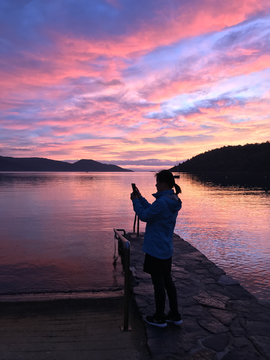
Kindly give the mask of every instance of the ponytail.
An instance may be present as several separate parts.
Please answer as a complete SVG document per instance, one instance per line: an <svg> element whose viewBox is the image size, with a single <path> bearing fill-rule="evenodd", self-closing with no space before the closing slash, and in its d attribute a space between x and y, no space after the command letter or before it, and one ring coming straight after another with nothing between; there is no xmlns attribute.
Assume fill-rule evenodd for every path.
<svg viewBox="0 0 270 360"><path fill-rule="evenodd" d="M174 185L176 193L177 194L181 193L182 192L180 186L179 185L175 183Z"/></svg>

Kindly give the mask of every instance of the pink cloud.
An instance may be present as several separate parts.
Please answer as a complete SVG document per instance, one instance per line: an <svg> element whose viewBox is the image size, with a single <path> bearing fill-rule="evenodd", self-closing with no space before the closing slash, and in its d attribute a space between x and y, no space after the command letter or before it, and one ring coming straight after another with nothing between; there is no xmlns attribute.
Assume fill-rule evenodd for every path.
<svg viewBox="0 0 270 360"><path fill-rule="evenodd" d="M196 1L172 2L173 7L164 6L163 1L149 2L142 10L133 0L127 9L121 1L107 1L106 12L100 13L92 3L84 8L81 4L76 7L72 0L66 8L63 2L56 0L54 5L61 17L57 15L52 5L30 3L27 7L16 8L16 12L10 10L2 25L6 32L5 52L0 59L1 68L0 73L0 145L7 155L18 154L21 148L35 155L50 156L56 159L73 158L123 159L133 153L136 158L149 159L150 155L161 160L175 157L176 152L186 159L196 151L203 151L212 146L242 143L250 139L263 142L267 136L262 130L269 121L265 116L269 111L269 91L267 85L270 51L267 45L268 28L265 24L269 7L267 2L250 0L243 3L212 1L208 2ZM22 13L29 22L19 20ZM128 143L129 153L125 152Z"/></svg>

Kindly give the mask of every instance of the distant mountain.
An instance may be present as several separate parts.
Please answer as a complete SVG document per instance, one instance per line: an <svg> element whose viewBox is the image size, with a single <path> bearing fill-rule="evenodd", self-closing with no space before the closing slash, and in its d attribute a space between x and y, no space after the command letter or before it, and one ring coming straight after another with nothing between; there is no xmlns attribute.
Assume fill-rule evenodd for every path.
<svg viewBox="0 0 270 360"><path fill-rule="evenodd" d="M270 172L270 142L258 144L249 144L242 146L228 146L212 150L198 155L172 168L171 171L190 172L192 173L205 172Z"/></svg>
<svg viewBox="0 0 270 360"><path fill-rule="evenodd" d="M111 172L130 172L131 170L124 169L116 165L109 164L105 164L91 160L87 160L83 159L76 162L77 163L72 164L73 170L71 171L95 171L100 172L104 171Z"/></svg>
<svg viewBox="0 0 270 360"><path fill-rule="evenodd" d="M132 171L120 167L116 165L109 165L105 164L92 160L80 160L72 164L63 161L59 161L42 158L20 158L6 157L0 156L0 171L56 171L63 172L61 171L80 172L128 172Z"/></svg>

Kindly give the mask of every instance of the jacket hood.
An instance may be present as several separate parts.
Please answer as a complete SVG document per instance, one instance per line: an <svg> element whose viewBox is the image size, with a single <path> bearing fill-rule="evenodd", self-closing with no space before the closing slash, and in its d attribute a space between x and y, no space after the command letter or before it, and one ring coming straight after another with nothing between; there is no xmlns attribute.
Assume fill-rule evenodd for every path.
<svg viewBox="0 0 270 360"><path fill-rule="evenodd" d="M166 201L170 209L173 213L178 211L180 210L182 206L182 202L178 196L176 195L172 189L168 190L167 190L160 192L158 192L152 195L157 199L158 199L162 197L162 200Z"/></svg>

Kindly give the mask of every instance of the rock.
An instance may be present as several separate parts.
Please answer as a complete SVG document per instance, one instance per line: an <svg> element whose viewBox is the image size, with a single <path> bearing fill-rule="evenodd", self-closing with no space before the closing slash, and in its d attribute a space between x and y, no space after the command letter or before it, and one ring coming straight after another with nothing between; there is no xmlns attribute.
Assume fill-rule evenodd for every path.
<svg viewBox="0 0 270 360"><path fill-rule="evenodd" d="M230 325L233 319L237 316L236 314L225 310L213 309L209 309L209 312L216 318L225 325Z"/></svg>
<svg viewBox="0 0 270 360"><path fill-rule="evenodd" d="M193 296L193 298L203 305L216 308L225 309L226 304L229 299L227 296L222 295L218 293L212 293L210 294L205 292L201 292L197 295Z"/></svg>
<svg viewBox="0 0 270 360"><path fill-rule="evenodd" d="M201 281L202 283L207 285L208 284L213 284L217 282L212 278L210 278L206 277L208 278L203 278Z"/></svg>
<svg viewBox="0 0 270 360"><path fill-rule="evenodd" d="M211 336L203 340L202 343L205 347L209 348L217 352L221 352L225 350L225 349L229 343L229 335L226 333L222 334L219 334Z"/></svg>
<svg viewBox="0 0 270 360"><path fill-rule="evenodd" d="M236 337L234 338L233 339L233 345L238 348L244 347L248 345L249 341L248 340L246 337Z"/></svg>
<svg viewBox="0 0 270 360"><path fill-rule="evenodd" d="M226 273L222 270L223 269L216 267L218 266L213 266L209 268L210 273L218 275L222 275Z"/></svg>
<svg viewBox="0 0 270 360"><path fill-rule="evenodd" d="M149 304L146 300L145 297L139 296L136 297L136 302L137 306L140 310L142 312L144 311L141 309L146 308L150 305Z"/></svg>
<svg viewBox="0 0 270 360"><path fill-rule="evenodd" d="M200 275L205 275L206 277L209 273L209 271L208 270L203 268L204 269L195 269L195 272Z"/></svg>
<svg viewBox="0 0 270 360"><path fill-rule="evenodd" d="M205 329L214 334L224 333L229 331L229 328L214 318L205 318L203 319L199 319L198 322L201 327Z"/></svg>
<svg viewBox="0 0 270 360"><path fill-rule="evenodd" d="M187 358L189 360L210 360L214 359L215 353L212 352L212 351L205 349L201 349ZM167 360L167 357L166 358Z"/></svg>
<svg viewBox="0 0 270 360"><path fill-rule="evenodd" d="M140 283L139 285L133 288L133 293L136 295L147 296L153 293L153 286L149 284Z"/></svg>
<svg viewBox="0 0 270 360"><path fill-rule="evenodd" d="M249 336L249 338L251 341L255 346L265 357L270 359L270 332L269 334L268 332L269 336Z"/></svg>
<svg viewBox="0 0 270 360"><path fill-rule="evenodd" d="M262 306L266 307L266 308L270 309L270 300L259 300L259 304Z"/></svg>
<svg viewBox="0 0 270 360"><path fill-rule="evenodd" d="M244 313L245 312L249 314L252 313L251 308L252 310L252 305L251 301L247 300L229 300L227 304L227 306L231 309L236 312Z"/></svg>
<svg viewBox="0 0 270 360"><path fill-rule="evenodd" d="M235 318L230 326L230 330L235 337L240 336L246 336L246 332L244 328L240 325L238 318Z"/></svg>
<svg viewBox="0 0 270 360"><path fill-rule="evenodd" d="M182 314L187 316L189 315L195 317L202 317L203 311L204 311L202 306L198 305L196 305L192 306L184 307Z"/></svg>
<svg viewBox="0 0 270 360"><path fill-rule="evenodd" d="M223 358L222 356L222 360L262 360L262 358L254 349L250 349L250 347L244 347L246 348L237 349L239 348L233 349L227 353Z"/></svg>
<svg viewBox="0 0 270 360"><path fill-rule="evenodd" d="M265 334L269 334L269 343L270 341L270 323L268 322L251 321L247 321L246 327L248 336L249 335L257 335L264 336ZM269 353L270 355L270 352Z"/></svg>
<svg viewBox="0 0 270 360"><path fill-rule="evenodd" d="M173 277L177 279L184 280L186 280L190 278L190 273L184 270L181 270L177 269L179 270L174 270L173 273Z"/></svg>
<svg viewBox="0 0 270 360"><path fill-rule="evenodd" d="M231 285L240 285L240 283L236 280L227 275L221 275L220 279L218 280L218 284L226 286Z"/></svg>
<svg viewBox="0 0 270 360"><path fill-rule="evenodd" d="M134 266L132 267L130 267L130 271L131 271L133 277L136 277L137 276L136 267Z"/></svg>

